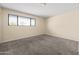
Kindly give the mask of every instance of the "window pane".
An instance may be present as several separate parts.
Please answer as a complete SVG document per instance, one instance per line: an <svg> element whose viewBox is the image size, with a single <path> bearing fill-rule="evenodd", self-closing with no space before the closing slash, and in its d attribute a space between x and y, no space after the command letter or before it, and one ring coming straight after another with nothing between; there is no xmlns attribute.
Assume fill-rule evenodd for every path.
<svg viewBox="0 0 79 59"><path fill-rule="evenodd" d="M35 26L35 19L31 19L31 26Z"/></svg>
<svg viewBox="0 0 79 59"><path fill-rule="evenodd" d="M9 15L9 25L17 25L17 16L13 15Z"/></svg>
<svg viewBox="0 0 79 59"><path fill-rule="evenodd" d="M23 25L30 26L30 18L22 17L18 17L18 25Z"/></svg>

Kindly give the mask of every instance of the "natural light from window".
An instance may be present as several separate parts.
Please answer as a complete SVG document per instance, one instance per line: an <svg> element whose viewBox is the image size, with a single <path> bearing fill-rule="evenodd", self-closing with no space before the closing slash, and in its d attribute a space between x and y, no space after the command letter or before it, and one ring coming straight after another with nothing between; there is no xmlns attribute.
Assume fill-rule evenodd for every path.
<svg viewBox="0 0 79 59"><path fill-rule="evenodd" d="M35 26L35 19L31 19L31 26Z"/></svg>
<svg viewBox="0 0 79 59"><path fill-rule="evenodd" d="M17 16L13 15L9 15L9 25L17 25Z"/></svg>
<svg viewBox="0 0 79 59"><path fill-rule="evenodd" d="M22 17L18 17L18 25L21 25L30 26L30 18Z"/></svg>
<svg viewBox="0 0 79 59"><path fill-rule="evenodd" d="M8 17L9 15L9 25L13 25L22 26L35 26L36 25L36 21L35 18L26 17L22 16L10 15L9 13Z"/></svg>

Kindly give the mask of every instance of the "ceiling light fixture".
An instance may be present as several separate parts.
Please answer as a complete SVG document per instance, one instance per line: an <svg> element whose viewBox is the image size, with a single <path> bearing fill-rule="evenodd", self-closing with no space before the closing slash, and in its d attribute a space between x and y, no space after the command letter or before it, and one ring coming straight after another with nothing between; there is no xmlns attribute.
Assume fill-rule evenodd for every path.
<svg viewBox="0 0 79 59"><path fill-rule="evenodd" d="M41 3L41 6L44 7L48 4L45 3Z"/></svg>

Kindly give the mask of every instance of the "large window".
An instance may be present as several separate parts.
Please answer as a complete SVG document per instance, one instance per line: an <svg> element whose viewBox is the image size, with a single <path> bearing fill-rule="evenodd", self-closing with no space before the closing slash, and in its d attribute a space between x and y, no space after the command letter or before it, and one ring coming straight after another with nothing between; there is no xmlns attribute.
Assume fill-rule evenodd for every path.
<svg viewBox="0 0 79 59"><path fill-rule="evenodd" d="M17 16L13 15L9 15L9 25L17 25Z"/></svg>
<svg viewBox="0 0 79 59"><path fill-rule="evenodd" d="M35 26L36 21L34 21L36 20L32 18L31 21L31 26Z"/></svg>
<svg viewBox="0 0 79 59"><path fill-rule="evenodd" d="M9 15L9 25L13 25L24 26L35 26L36 24L36 20L33 18L21 16L11 15L9 13L8 17Z"/></svg>
<svg viewBox="0 0 79 59"><path fill-rule="evenodd" d="M21 25L30 26L30 18L22 17L18 17L18 25Z"/></svg>

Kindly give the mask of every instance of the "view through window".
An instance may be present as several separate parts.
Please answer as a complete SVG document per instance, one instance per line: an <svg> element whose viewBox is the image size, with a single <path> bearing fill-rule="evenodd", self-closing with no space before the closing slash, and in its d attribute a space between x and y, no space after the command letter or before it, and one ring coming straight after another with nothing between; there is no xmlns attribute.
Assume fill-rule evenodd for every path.
<svg viewBox="0 0 79 59"><path fill-rule="evenodd" d="M9 25L13 25L24 26L35 26L36 24L36 20L33 18L21 16L11 15L9 13L8 17L9 15Z"/></svg>

